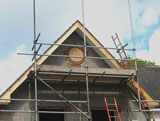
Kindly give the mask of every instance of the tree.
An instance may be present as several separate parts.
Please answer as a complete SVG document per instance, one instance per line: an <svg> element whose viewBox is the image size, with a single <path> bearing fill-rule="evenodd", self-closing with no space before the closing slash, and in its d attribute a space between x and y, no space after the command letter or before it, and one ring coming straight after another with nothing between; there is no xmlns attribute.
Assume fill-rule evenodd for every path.
<svg viewBox="0 0 160 121"><path fill-rule="evenodd" d="M136 57L137 63L137 65L142 66L154 66L155 64L155 62L144 60L137 58ZM130 61L131 65L134 65L135 63L135 61ZM126 60L125 62L126 66L128 64ZM133 59L130 57L128 57L128 59ZM122 60L120 63L123 65Z"/></svg>

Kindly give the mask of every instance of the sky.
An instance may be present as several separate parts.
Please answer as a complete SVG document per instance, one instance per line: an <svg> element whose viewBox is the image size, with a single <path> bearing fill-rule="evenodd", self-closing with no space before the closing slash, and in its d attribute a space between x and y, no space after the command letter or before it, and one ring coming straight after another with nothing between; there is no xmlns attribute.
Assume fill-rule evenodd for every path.
<svg viewBox="0 0 160 121"><path fill-rule="evenodd" d="M32 53L31 49L33 45L33 19L32 0L0 0L0 67L1 79L0 94L13 83L18 77L31 63L31 57L27 56L17 55L17 52ZM85 14L85 20L86 26L90 31L104 46L109 47L114 47L111 37L116 32L117 32L123 44L129 43L128 44L127 48L133 48L131 37L131 31L129 13L128 4L128 0L84 0ZM130 0L131 4L132 18L133 21L134 39L136 51L136 57L145 60L154 61L156 65L160 65L160 54L159 56L160 48L159 46L160 42L160 0ZM36 34L41 33L39 41L52 43L70 26L77 20L80 20L82 23L82 13L81 0L36 0ZM133 57L133 54L128 53L129 56Z"/></svg>

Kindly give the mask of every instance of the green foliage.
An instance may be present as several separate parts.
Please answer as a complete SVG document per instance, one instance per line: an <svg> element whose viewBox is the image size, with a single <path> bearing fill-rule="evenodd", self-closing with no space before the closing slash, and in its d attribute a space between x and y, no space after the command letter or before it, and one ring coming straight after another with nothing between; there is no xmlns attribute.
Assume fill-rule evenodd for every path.
<svg viewBox="0 0 160 121"><path fill-rule="evenodd" d="M137 65L142 66L154 66L155 64L155 62L153 62L149 61L136 58L137 64ZM135 63L135 61L130 61L131 65L134 65ZM130 57L128 57L128 59L133 59ZM127 65L127 61L125 61L126 66ZM123 65L122 60L120 63Z"/></svg>
<svg viewBox="0 0 160 121"><path fill-rule="evenodd" d="M153 62L149 61L136 58L137 62L137 66L138 65L150 66L154 66L155 64L155 62ZM133 64L134 64L134 63L133 62Z"/></svg>

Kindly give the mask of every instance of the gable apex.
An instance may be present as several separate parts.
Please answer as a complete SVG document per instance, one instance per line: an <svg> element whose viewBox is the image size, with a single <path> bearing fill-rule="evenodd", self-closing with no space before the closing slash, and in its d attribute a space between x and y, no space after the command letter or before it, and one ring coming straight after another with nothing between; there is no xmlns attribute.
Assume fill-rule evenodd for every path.
<svg viewBox="0 0 160 121"><path fill-rule="evenodd" d="M55 44L62 44L73 32L77 32L81 37L82 39L83 37L83 24L78 20L72 24L54 43ZM103 47L103 45L91 34L87 28L85 28L85 32L87 41L88 43L89 41L92 46ZM101 55L102 56L103 56L107 58L114 58L107 49L101 48L99 49L95 49L97 52L102 52L100 53ZM113 68L122 69L122 67L117 60L103 60L105 61ZM60 46L55 46L53 45L47 49L44 53L45 54L50 55ZM38 65L42 64L42 60L43 62L49 57L45 56L43 57L38 59L37 64L40 64Z"/></svg>

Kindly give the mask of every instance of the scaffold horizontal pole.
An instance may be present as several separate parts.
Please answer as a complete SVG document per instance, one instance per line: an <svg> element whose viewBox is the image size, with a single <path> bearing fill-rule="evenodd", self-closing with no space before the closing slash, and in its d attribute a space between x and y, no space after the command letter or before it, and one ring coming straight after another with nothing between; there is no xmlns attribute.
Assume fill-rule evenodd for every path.
<svg viewBox="0 0 160 121"><path fill-rule="evenodd" d="M149 110L130 110L133 112L141 112L139 111L144 112L160 112L160 109L153 109Z"/></svg>
<svg viewBox="0 0 160 121"><path fill-rule="evenodd" d="M18 101L30 101L34 102L36 100L34 99L20 99L16 98L15 100L15 98L9 99L3 98L5 99L1 98L0 99L1 100L5 100ZM63 100L53 100L41 99L37 99L38 102L55 102L60 103L58 102L63 102L63 103L67 101ZM85 103L88 101L83 101L73 100L69 100L69 102L74 103Z"/></svg>
<svg viewBox="0 0 160 121"><path fill-rule="evenodd" d="M39 43L41 42L35 44L44 45L49 45L62 46L75 47L84 47L84 45L79 45L67 44L63 44L49 43ZM106 49L110 49L117 50L117 48L108 47L98 46L86 46L86 48L97 48ZM135 51L135 49L125 49L123 50L131 51Z"/></svg>
<svg viewBox="0 0 160 121"><path fill-rule="evenodd" d="M38 113L49 113L62 114L81 114L81 112L69 112L63 111L65 112L61 111L38 111ZM86 113L87 115L87 112L83 112Z"/></svg>
<svg viewBox="0 0 160 121"><path fill-rule="evenodd" d="M25 110L0 110L0 113L6 112L9 113L35 113L35 111L31 111L27 110L29 111Z"/></svg>
<svg viewBox="0 0 160 121"><path fill-rule="evenodd" d="M138 101L143 102L160 102L160 100L138 100L140 101L136 100L131 100L129 101L136 102L140 102Z"/></svg>
<svg viewBox="0 0 160 121"><path fill-rule="evenodd" d="M81 112L71 112L63 111L65 112L61 111L38 111L38 113L49 113L62 114L81 114ZM12 112L19 113L35 113L35 111L19 110L0 110L0 113L5 113L3 112L8 113L14 113ZM87 115L87 112L83 112L86 113Z"/></svg>
<svg viewBox="0 0 160 121"><path fill-rule="evenodd" d="M83 58L92 59L105 60L115 60L119 61L117 60L122 61L122 60L125 61L136 61L133 59L121 59L111 58L101 57L97 57L85 56L87 57L83 56L75 56L61 55L55 55L41 54L36 54L37 56L44 56L53 57L57 57L70 58ZM25 53L18 53L16 54L23 55L27 55L34 56L35 54Z"/></svg>

